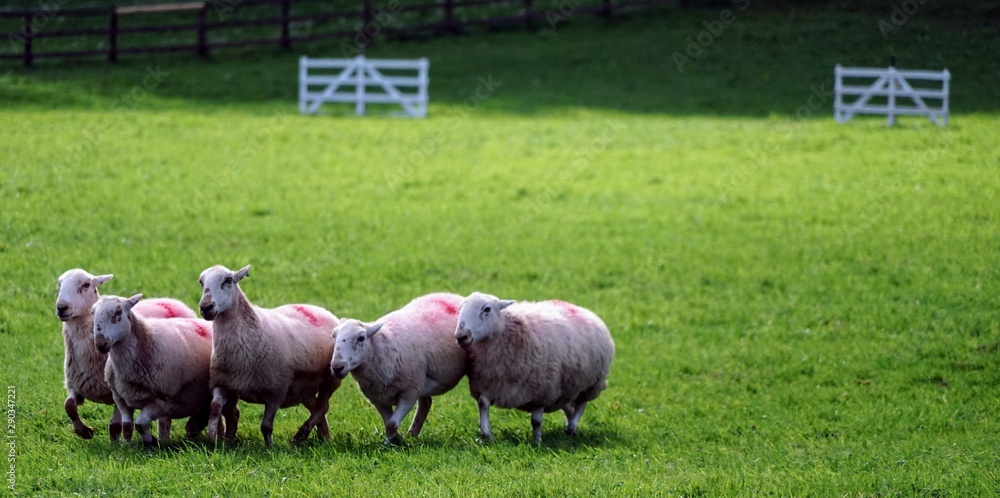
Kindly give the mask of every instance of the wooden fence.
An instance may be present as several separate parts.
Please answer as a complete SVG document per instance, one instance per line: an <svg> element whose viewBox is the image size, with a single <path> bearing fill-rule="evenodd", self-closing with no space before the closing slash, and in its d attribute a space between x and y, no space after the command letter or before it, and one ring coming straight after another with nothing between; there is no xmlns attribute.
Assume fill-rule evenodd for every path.
<svg viewBox="0 0 1000 498"><path fill-rule="evenodd" d="M0 11L0 21L20 21L20 30L7 31L6 40L11 48L20 47L20 51L0 52L0 59L21 59L25 65L31 65L35 59L45 57L67 58L102 56L113 63L120 55L186 51L205 58L213 48L270 45L290 50L292 42L326 39L340 39L354 43L355 52L344 56L363 55L365 46L377 35L387 34L402 35L424 33L441 34L456 33L475 26L497 27L522 25L528 28L554 27L573 16L586 13L609 17L618 12L668 5L677 5L677 0L563 0L547 9L540 9L530 0L444 0L415 4L402 4L400 0L389 0L388 6L373 6L372 0L363 0L357 9L335 11L319 2L303 0L215 0L183 3L75 8L60 8L56 1L42 8ZM41 52L34 46L37 39L81 37L97 41L98 47L84 50L60 48ZM154 44L138 35L139 43L123 48L120 42L124 36L154 33L186 33L194 35L194 43ZM232 39L210 40L209 32L246 27L274 28L270 35L255 37L236 36ZM353 21L356 28L293 34L291 27L297 23L324 24L333 21ZM263 17L247 19L226 19L225 13L245 10L249 8L269 9ZM423 18L432 17L430 22L386 22L385 16L403 17L408 13L419 13ZM120 20L141 17L155 22L140 25L120 26ZM62 19L58 28L48 29L52 18ZM292 13L301 4L312 8L300 13ZM499 8L509 11L507 15L489 15ZM177 24L178 16L186 21ZM82 20L73 28L74 20ZM166 19L158 24L155 19Z"/></svg>

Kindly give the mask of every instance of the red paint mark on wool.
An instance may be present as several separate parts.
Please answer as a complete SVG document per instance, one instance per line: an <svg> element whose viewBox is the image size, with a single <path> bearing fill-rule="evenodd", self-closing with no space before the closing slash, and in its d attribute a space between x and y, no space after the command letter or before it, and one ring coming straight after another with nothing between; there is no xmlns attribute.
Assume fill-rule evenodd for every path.
<svg viewBox="0 0 1000 498"><path fill-rule="evenodd" d="M549 302L551 303L567 312L570 316L575 317L579 315L579 311L577 307L569 303L559 300L553 300Z"/></svg>
<svg viewBox="0 0 1000 498"><path fill-rule="evenodd" d="M195 332L200 336L204 338L211 338L211 330L204 324L200 322L196 321L191 321L195 328Z"/></svg>
<svg viewBox="0 0 1000 498"><path fill-rule="evenodd" d="M291 305L291 308L306 318L310 325L315 327L319 327L323 324L321 318L311 311L305 307L300 305Z"/></svg>
<svg viewBox="0 0 1000 498"><path fill-rule="evenodd" d="M430 324L438 323L444 320L457 316L459 310L457 304L446 299L440 298L435 298L427 301L427 305L420 311L420 316L423 322Z"/></svg>
<svg viewBox="0 0 1000 498"><path fill-rule="evenodd" d="M181 316L177 309L169 303L161 301L154 303L164 310L165 314L164 318L173 318Z"/></svg>
<svg viewBox="0 0 1000 498"><path fill-rule="evenodd" d="M442 299L435 299L433 302L437 304L445 314L450 315L457 315L459 310L457 306L453 303Z"/></svg>

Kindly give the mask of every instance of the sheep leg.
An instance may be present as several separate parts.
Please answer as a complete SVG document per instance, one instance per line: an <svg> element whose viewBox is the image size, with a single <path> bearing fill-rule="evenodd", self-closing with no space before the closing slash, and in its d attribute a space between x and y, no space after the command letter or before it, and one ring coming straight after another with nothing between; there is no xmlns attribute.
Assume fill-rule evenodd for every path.
<svg viewBox="0 0 1000 498"><path fill-rule="evenodd" d="M432 399L429 395L418 399L416 412L408 430L408 434L413 437L419 436L423 425L431 407Z"/></svg>
<svg viewBox="0 0 1000 498"><path fill-rule="evenodd" d="M313 423L317 402L318 402L316 398L310 396L303 400L302 405L310 412L310 416L300 427L292 439L292 443L295 444L300 443L308 439L309 434L315 424Z"/></svg>
<svg viewBox="0 0 1000 498"><path fill-rule="evenodd" d="M402 439L398 432L399 425L415 404L417 400L411 399L401 398L398 403L395 410L386 422L385 426L386 434L385 444L390 444L393 442L401 442Z"/></svg>
<svg viewBox="0 0 1000 498"><path fill-rule="evenodd" d="M573 403L567 403L562 409L566 419L567 423L569 423L575 410Z"/></svg>
<svg viewBox="0 0 1000 498"><path fill-rule="evenodd" d="M581 418L587 405L587 402L581 402L575 406L575 409L571 417L567 417L567 426L565 430L566 434L575 435L578 433L578 425Z"/></svg>
<svg viewBox="0 0 1000 498"><path fill-rule="evenodd" d="M157 438L151 434L149 425L151 421L165 418L165 413L157 404L151 404L143 408L135 420L135 429L139 432L146 447L158 446ZM165 436L169 437L169 425L167 429L167 434L161 434L161 437Z"/></svg>
<svg viewBox="0 0 1000 498"><path fill-rule="evenodd" d="M121 418L121 425L123 438L125 442L130 442L133 434L133 410L129 409L119 395L113 391L112 392L113 400Z"/></svg>
<svg viewBox="0 0 1000 498"><path fill-rule="evenodd" d="M329 429L326 417L329 407L329 401L330 397L340 384L340 382L325 382L321 387L315 398L310 397L303 403L310 412L310 416L307 420L299 429L293 438L293 442L297 442L306 441L313 427L317 428L317 432L320 439L329 439Z"/></svg>
<svg viewBox="0 0 1000 498"><path fill-rule="evenodd" d="M133 426L132 422L133 418L133 411L129 409L126 411L119 408L119 410L122 415L122 437L125 442L131 442L133 434ZM128 424L124 423L126 422L124 414L128 412Z"/></svg>
<svg viewBox="0 0 1000 498"><path fill-rule="evenodd" d="M94 434L94 430L83 422L80 418L78 412L78 405L82 405L85 401L83 397L69 389L67 398L64 405L64 408L73 425L74 431L77 435L85 439L92 439Z"/></svg>
<svg viewBox="0 0 1000 498"><path fill-rule="evenodd" d="M223 407L227 405L227 393L225 389L221 387L215 387L213 390L213 398L211 402L208 426L206 433L207 438L213 443L217 441L219 430L219 422L223 411Z"/></svg>
<svg viewBox="0 0 1000 498"><path fill-rule="evenodd" d="M490 401L486 397L481 397L477 400L479 408L480 434L484 441L489 442L493 442L495 439L491 431L489 416Z"/></svg>
<svg viewBox="0 0 1000 498"><path fill-rule="evenodd" d="M267 446L271 446L273 443L272 435L273 431L273 424L274 418L281 404L277 402L266 403L260 428L264 441Z"/></svg>
<svg viewBox="0 0 1000 498"><path fill-rule="evenodd" d="M168 417L164 417L157 420L158 432L158 436L160 441L164 444L168 443L170 439L170 435L172 424L172 420Z"/></svg>
<svg viewBox="0 0 1000 498"><path fill-rule="evenodd" d="M207 425L210 414L210 408L190 417L185 425L185 437L189 439L195 439L198 435Z"/></svg>
<svg viewBox="0 0 1000 498"><path fill-rule="evenodd" d="M323 404L323 411L316 424L317 432L320 438L326 440L330 438L328 422L326 417L329 407L329 400L333 393L338 389L341 384L341 380L337 379L330 379L321 387L320 391L317 395L317 399Z"/></svg>
<svg viewBox="0 0 1000 498"><path fill-rule="evenodd" d="M109 432L110 440L114 442L118 441L121 435L122 429L121 416L121 412L117 406L113 406L113 412L112 417L109 424Z"/></svg>
<svg viewBox="0 0 1000 498"><path fill-rule="evenodd" d="M531 423L533 431L533 444L535 447L539 447L541 442L543 415L543 409L539 408L531 412Z"/></svg>
<svg viewBox="0 0 1000 498"><path fill-rule="evenodd" d="M240 412L238 406L238 397L234 396L227 401L222 410L222 414L225 419L225 439L230 441L235 440L240 416Z"/></svg>

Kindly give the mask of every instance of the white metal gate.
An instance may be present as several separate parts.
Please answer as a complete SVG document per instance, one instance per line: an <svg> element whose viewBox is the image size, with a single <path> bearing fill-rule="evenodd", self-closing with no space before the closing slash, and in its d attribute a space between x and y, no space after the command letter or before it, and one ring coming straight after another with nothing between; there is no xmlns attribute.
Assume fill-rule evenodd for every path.
<svg viewBox="0 0 1000 498"><path fill-rule="evenodd" d="M425 117L428 103L429 63L426 58L413 60L369 59L362 56L351 59L312 59L302 56L299 62L299 108L301 114L315 114L324 103L354 103L356 115L365 115L367 104L399 104L409 117Z"/></svg>
<svg viewBox="0 0 1000 498"><path fill-rule="evenodd" d="M949 71L898 70L894 67L882 68L847 68L837 65L835 69L835 98L834 107L835 119L840 123L845 123L856 114L884 114L888 116L888 125L894 125L896 115L923 115L928 117L933 124L947 125L949 109L948 104L950 75ZM900 99L909 99L909 105L899 105ZM845 98L855 98L849 102ZM925 82L920 84L914 82Z"/></svg>

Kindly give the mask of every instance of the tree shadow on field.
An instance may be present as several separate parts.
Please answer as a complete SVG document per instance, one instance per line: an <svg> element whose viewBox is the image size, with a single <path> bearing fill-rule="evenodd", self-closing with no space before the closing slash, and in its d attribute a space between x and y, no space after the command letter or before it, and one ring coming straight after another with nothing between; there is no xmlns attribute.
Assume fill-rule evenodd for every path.
<svg viewBox="0 0 1000 498"><path fill-rule="evenodd" d="M996 25L1000 9L991 7L955 14L930 2L889 37L877 27L893 13L888 7L851 11L825 5L801 5L778 8L756 5L733 13L732 22L716 35L706 30L732 5L704 5L689 9L665 8L601 20L590 14L579 14L553 26L546 22L533 31L480 32L418 41L401 41L382 37L367 51L370 57L406 58L427 57L431 63L431 118L436 104L472 112L488 111L529 115L584 108L646 114L741 116L793 115L807 102L823 99L822 109L811 109L814 115L827 115L832 103L834 65L884 67L893 55L901 68L947 69L963 83L951 86L951 112L1000 111L1000 88L992 83L1000 62L981 55L1000 51ZM7 109L20 106L100 110L212 109L222 106L245 106L260 113L277 107L297 114L298 56L342 57L341 41L296 43L292 52L268 48L215 50L207 61L186 53L124 57L113 65L100 59L40 59L29 69L14 61L0 61L0 100ZM702 47L691 47L700 36Z"/></svg>

